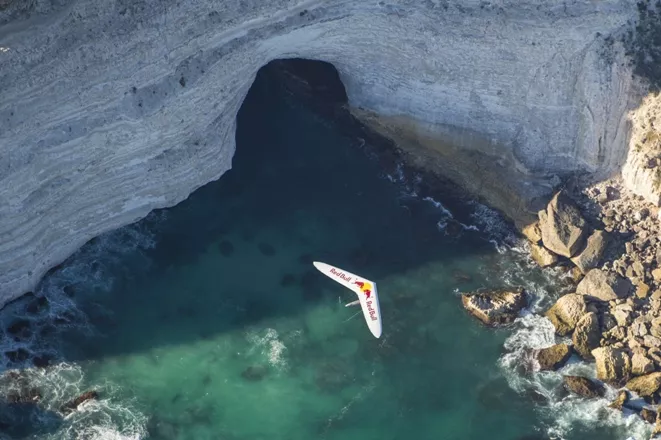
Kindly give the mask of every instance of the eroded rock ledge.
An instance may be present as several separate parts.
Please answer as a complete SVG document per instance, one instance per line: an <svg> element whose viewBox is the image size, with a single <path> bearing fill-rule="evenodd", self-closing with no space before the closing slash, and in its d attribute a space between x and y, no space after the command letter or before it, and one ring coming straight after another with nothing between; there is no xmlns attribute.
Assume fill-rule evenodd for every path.
<svg viewBox="0 0 661 440"><path fill-rule="evenodd" d="M240 2L147 0L98 2L92 0L5 2L0 9L0 304L34 287L46 270L59 263L92 237L145 216L152 209L175 205L200 186L221 176L230 166L234 148L235 117L258 69L273 59L298 57L328 61L338 69L352 107L386 121L405 121L404 137L429 139L433 145L448 145L481 159L474 163L497 162L502 171L479 181L476 190L489 187L500 173L508 183L496 205L507 205L512 187L532 200L553 188L554 175L579 169L607 173L623 163L628 136L625 115L634 100L632 76L616 36L636 16L635 3L628 0L575 1L503 0L496 1L464 0L378 2L362 0ZM536 184L530 186L511 176L521 176ZM529 210L529 203L521 202L521 212Z"/></svg>

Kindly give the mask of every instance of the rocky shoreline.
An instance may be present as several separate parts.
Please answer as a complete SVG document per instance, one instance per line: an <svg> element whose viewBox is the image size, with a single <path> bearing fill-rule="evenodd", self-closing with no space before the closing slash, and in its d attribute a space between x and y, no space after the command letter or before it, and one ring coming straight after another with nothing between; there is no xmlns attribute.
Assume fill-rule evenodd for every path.
<svg viewBox="0 0 661 440"><path fill-rule="evenodd" d="M558 339L572 339L535 351L536 370L559 370L574 353L585 362L594 365L596 381L586 377L564 376L564 387L571 392L589 398L604 396L604 384L619 390L618 397L609 407L619 410L625 408L638 412L644 421L655 424L652 438L661 436L661 309L661 227L659 223L660 209L627 189L619 177L593 185L586 185L578 181L566 184L538 214L538 220L522 229L532 257L541 267L556 267L566 272L572 286L571 292L560 297L543 315L554 325ZM463 304L469 312L488 325L498 325L511 322L525 305L520 299L526 292L516 291L469 293L462 295ZM629 404L630 398L637 397L643 398L644 404Z"/></svg>

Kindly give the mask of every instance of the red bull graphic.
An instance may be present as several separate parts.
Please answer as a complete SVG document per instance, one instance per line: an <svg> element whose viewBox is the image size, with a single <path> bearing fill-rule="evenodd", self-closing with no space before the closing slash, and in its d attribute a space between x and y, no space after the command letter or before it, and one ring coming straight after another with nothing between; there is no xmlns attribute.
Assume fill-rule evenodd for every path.
<svg viewBox="0 0 661 440"><path fill-rule="evenodd" d="M345 281L349 282L353 279L352 278L351 276L347 276L344 272L337 271L333 268L331 268L330 271L332 274L344 280Z"/></svg>
<svg viewBox="0 0 661 440"><path fill-rule="evenodd" d="M358 286L362 292L366 295L366 298L370 298L372 290L372 286L370 283L366 282L359 281L355 281L354 284Z"/></svg>

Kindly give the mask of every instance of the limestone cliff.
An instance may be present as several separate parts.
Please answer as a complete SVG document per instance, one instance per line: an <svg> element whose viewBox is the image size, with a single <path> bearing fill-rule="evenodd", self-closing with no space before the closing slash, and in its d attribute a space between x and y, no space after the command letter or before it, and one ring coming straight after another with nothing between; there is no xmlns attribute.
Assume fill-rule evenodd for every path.
<svg viewBox="0 0 661 440"><path fill-rule="evenodd" d="M616 37L628 21L636 18L635 4L629 0L400 0L312 0L226 1L196 0L38 0L27 2L0 1L0 304L32 288L49 267L59 263L91 237L144 217L151 209L175 205L199 186L220 177L230 167L234 148L235 117L258 69L272 59L298 57L328 61L338 69L352 106L388 118L406 118L409 127L488 156L501 157L521 175L560 173L577 169L607 173L623 164L627 142L626 112L633 104L631 73Z"/></svg>

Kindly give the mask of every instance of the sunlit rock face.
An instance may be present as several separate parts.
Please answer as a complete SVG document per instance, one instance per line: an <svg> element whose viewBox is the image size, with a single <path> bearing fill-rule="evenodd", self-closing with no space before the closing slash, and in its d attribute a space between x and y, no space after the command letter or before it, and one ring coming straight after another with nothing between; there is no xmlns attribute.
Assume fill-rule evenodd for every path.
<svg viewBox="0 0 661 440"><path fill-rule="evenodd" d="M549 0L406 0L402 1L352 0L300 1L134 0L58 0L26 2L4 0L0 14L0 304L33 288L41 276L94 236L143 217L152 209L175 205L200 186L221 176L230 166L234 149L235 117L258 69L273 59L297 57L328 61L338 69L351 105L388 117L403 116L414 126L442 137L451 131L459 146L471 148L474 133L487 140L489 153L513 158L517 167L527 172L556 173L577 169L606 172L622 165L627 137L625 112L632 104L631 75L621 55L619 42L610 45L604 38L616 34L635 16L635 3L628 0L579 0L560 2Z"/></svg>

